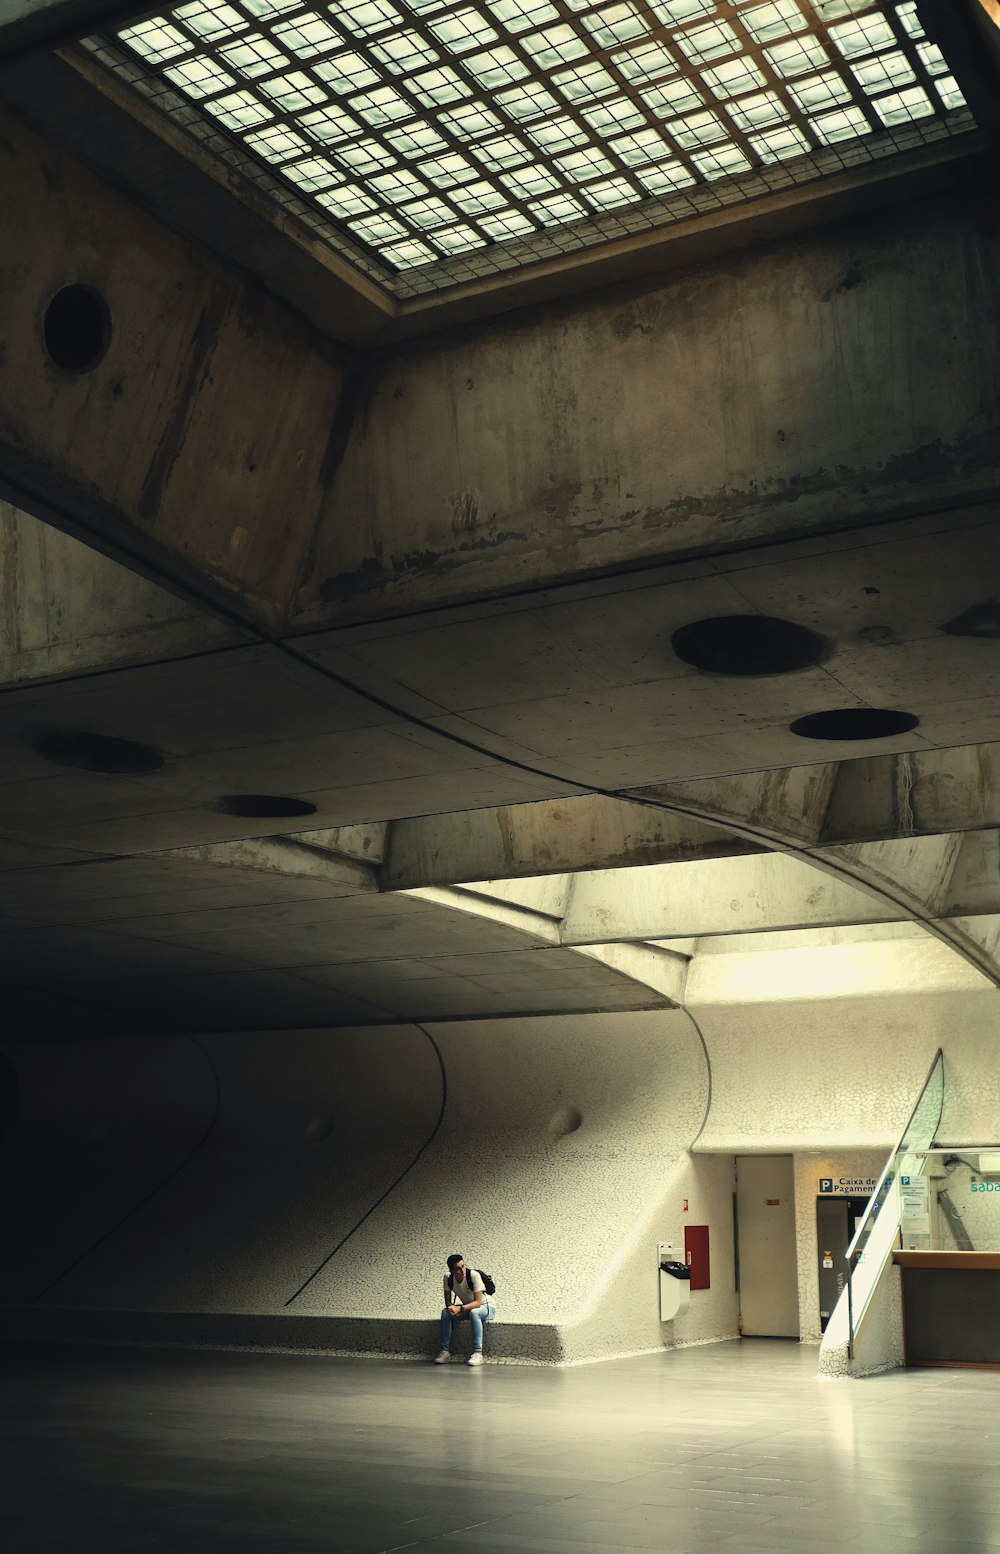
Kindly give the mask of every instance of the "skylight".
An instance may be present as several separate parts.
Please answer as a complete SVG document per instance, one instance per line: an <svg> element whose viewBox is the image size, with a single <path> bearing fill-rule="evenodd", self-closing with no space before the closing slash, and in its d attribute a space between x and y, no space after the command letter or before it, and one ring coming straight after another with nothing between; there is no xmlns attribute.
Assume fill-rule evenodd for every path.
<svg viewBox="0 0 1000 1554"><path fill-rule="evenodd" d="M914 2L873 4L866 0L456 0L190 0L83 46L147 101L270 195L288 213L397 297L415 296L674 222L969 130L973 123L946 60L922 32Z"/></svg>

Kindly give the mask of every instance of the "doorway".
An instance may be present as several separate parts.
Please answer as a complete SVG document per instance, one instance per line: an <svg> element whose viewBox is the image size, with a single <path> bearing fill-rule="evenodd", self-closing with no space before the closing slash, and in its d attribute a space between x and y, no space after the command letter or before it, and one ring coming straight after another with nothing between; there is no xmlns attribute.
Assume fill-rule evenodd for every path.
<svg viewBox="0 0 1000 1554"><path fill-rule="evenodd" d="M799 1338L799 1324L793 1164L792 1155L736 1157L736 1211L740 1332L746 1336Z"/></svg>
<svg viewBox="0 0 1000 1554"><path fill-rule="evenodd" d="M848 1277L847 1249L857 1226L869 1203L869 1199L861 1197L845 1197L822 1194L816 1200L817 1249L820 1320L821 1332L825 1330Z"/></svg>

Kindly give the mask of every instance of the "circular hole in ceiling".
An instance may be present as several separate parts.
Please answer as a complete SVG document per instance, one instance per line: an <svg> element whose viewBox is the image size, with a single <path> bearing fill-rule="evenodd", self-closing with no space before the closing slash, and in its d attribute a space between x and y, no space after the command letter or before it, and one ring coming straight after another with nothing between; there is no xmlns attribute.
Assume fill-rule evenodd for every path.
<svg viewBox="0 0 1000 1554"><path fill-rule="evenodd" d="M791 732L800 737L819 740L840 741L870 740L890 737L908 732L919 724L918 716L909 713L886 709L862 708L849 708L811 714L798 719L789 725Z"/></svg>
<svg viewBox="0 0 1000 1554"><path fill-rule="evenodd" d="M314 804L290 796L258 794L231 794L221 796L209 807L222 814L245 818L279 818L309 815L317 812Z"/></svg>
<svg viewBox="0 0 1000 1554"><path fill-rule="evenodd" d="M549 1133L556 1138L576 1131L581 1127L583 1118L580 1110L573 1106L566 1106L558 1109L551 1118L548 1127Z"/></svg>
<svg viewBox="0 0 1000 1554"><path fill-rule="evenodd" d="M826 652L825 640L808 628L780 618L749 614L714 617L693 622L678 629L670 639L675 655L694 667L715 674L737 676L764 676L788 673L814 665L820 661Z"/></svg>
<svg viewBox="0 0 1000 1554"><path fill-rule="evenodd" d="M155 748L132 741L80 730L43 729L28 731L24 736L27 743L43 758L56 764L93 772L124 775L142 774L160 769L164 763L163 755Z"/></svg>
<svg viewBox="0 0 1000 1554"><path fill-rule="evenodd" d="M93 371L106 354L111 338L111 313L103 297L92 286L73 284L63 288L53 297L45 311L43 331L46 350L50 358L57 366L74 373Z"/></svg>
<svg viewBox="0 0 1000 1554"><path fill-rule="evenodd" d="M940 627L941 632L953 635L995 639L1000 637L1000 602L988 601L972 606Z"/></svg>

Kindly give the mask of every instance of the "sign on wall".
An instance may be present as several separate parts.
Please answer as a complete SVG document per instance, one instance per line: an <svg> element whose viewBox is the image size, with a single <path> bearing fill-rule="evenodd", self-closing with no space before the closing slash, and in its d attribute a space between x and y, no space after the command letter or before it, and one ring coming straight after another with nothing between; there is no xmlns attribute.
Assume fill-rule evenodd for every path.
<svg viewBox="0 0 1000 1554"><path fill-rule="evenodd" d="M878 1179L870 1176L866 1178L842 1176L837 1178L829 1177L820 1177L818 1181L818 1192L843 1196L871 1196L877 1185Z"/></svg>

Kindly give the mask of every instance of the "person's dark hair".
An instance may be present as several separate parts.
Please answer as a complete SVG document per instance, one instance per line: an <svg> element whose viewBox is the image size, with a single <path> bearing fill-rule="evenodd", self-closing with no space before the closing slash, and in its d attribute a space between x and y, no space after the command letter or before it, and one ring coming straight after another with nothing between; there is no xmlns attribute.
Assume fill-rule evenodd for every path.
<svg viewBox="0 0 1000 1554"><path fill-rule="evenodd" d="M460 1262L464 1261L463 1254L455 1253L447 1257L447 1266L452 1269Z"/></svg>

